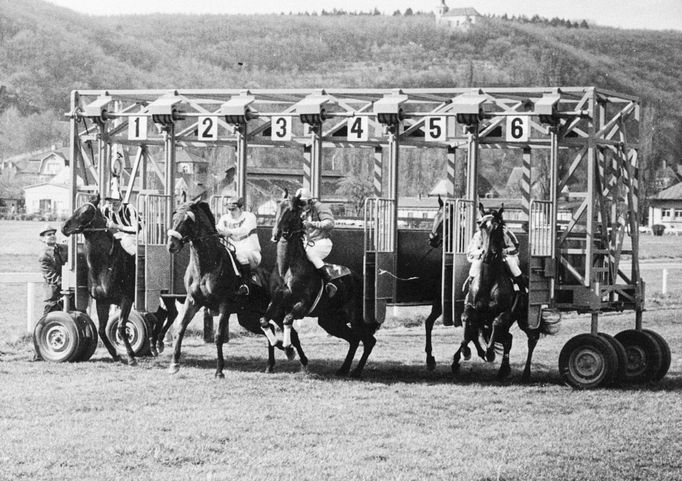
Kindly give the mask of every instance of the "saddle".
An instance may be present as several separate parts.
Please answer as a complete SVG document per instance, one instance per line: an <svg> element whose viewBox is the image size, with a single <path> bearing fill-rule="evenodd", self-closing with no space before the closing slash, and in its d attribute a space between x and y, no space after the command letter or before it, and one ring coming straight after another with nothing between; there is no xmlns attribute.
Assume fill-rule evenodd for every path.
<svg viewBox="0 0 682 481"><path fill-rule="evenodd" d="M329 274L332 280L347 276L351 274L351 270L345 266L334 264L325 263L325 268Z"/></svg>

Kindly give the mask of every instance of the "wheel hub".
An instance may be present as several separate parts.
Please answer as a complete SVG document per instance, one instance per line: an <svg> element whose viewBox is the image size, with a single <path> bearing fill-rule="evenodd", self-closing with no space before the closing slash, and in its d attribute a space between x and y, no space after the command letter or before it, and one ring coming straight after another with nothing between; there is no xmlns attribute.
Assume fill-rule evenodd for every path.
<svg viewBox="0 0 682 481"><path fill-rule="evenodd" d="M56 352L64 350L67 343L67 338L68 336L63 326L52 326L48 331L45 338L49 347Z"/></svg>
<svg viewBox="0 0 682 481"><path fill-rule="evenodd" d="M584 348L574 353L570 368L573 375L577 378L587 381L595 379L603 373L605 367L604 360L601 354L593 349Z"/></svg>

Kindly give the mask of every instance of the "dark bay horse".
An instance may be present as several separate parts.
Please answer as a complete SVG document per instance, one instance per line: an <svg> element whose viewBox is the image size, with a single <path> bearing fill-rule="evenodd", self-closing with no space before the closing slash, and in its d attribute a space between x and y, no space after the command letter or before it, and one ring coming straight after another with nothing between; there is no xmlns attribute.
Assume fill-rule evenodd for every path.
<svg viewBox="0 0 682 481"><path fill-rule="evenodd" d="M487 210L479 202L480 221L480 234L484 250L480 274L471 281L466 299L462 320L464 327L464 338L453 360L453 372L457 372L461 353L467 357L468 349L467 345L471 340L475 343L479 356L490 362L495 359L495 346L498 342L503 348L503 358L497 375L498 379L506 378L510 373L509 355L512 345L512 336L509 330L515 321L528 337L528 354L522 378L524 382L530 381L530 371L532 355L539 338L540 330L529 328L527 314L527 294L522 291L515 291L504 258L505 241L503 213L504 208ZM487 345L484 351L478 342L480 334L486 341Z"/></svg>
<svg viewBox="0 0 682 481"><path fill-rule="evenodd" d="M302 218L302 201L295 196L290 198L286 197L279 204L273 231L273 241L278 242L277 251L277 264L271 277L270 287L272 299L265 315L261 322L265 323L272 319L283 320L286 333L296 319L307 317L316 317L320 326L331 335L346 340L349 344L349 349L342 365L337 371L337 375L349 375L359 378L376 341L374 334L379 325L372 320L368 322L363 321L362 298L362 279L355 273L351 272L333 280L337 288L336 294L330 299L322 290L322 279L312 263L307 259L304 243L305 230ZM351 364L361 341L363 345L363 353L355 369L350 373Z"/></svg>
<svg viewBox="0 0 682 481"><path fill-rule="evenodd" d="M223 353L223 344L226 336L230 314L237 313L239 323L246 329L257 334L264 334L260 324L260 319L268 305L270 299L267 287L252 286L251 293L247 298L238 297L235 292L239 284L237 261L233 253L227 250L220 240L216 227L215 219L206 202L192 202L181 205L173 215L172 227L168 232L168 249L172 254L180 251L186 243L190 243L190 261L185 273L184 280L187 296L178 316L181 321L169 369L173 373L178 372L182 341L188 324L201 306L219 314L218 328L215 337L217 352L217 366L215 376L223 379L224 358ZM300 363L304 369L307 364L307 359L301 348L297 333L292 331L292 343L298 352ZM265 372L272 372L274 367L274 347L268 342L268 363ZM267 274L261 269L256 269L267 283ZM293 351L290 347L286 356L293 359Z"/></svg>
<svg viewBox="0 0 682 481"><path fill-rule="evenodd" d="M126 331L126 325L134 300L135 272L135 258L124 251L120 243L106 227L107 222L99 207L100 196L99 195L90 197L88 202L77 209L64 223L61 230L65 236L82 233L84 237L84 248L88 271L88 288L90 296L96 301L96 307L99 324L98 332L101 339L109 353L116 362L121 359L106 333L106 328L109 316L109 309L112 304L120 306L120 320L118 326L118 332L125 345L129 365L135 365L136 361Z"/></svg>

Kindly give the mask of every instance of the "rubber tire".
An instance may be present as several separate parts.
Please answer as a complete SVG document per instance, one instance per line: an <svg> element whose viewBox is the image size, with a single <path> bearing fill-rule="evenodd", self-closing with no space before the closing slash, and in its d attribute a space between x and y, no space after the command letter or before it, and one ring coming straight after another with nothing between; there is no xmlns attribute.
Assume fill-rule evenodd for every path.
<svg viewBox="0 0 682 481"><path fill-rule="evenodd" d="M670 367L672 358L670 349L669 345L661 335L654 331L647 329L641 330L649 334L657 341L662 352L662 361L661 366L657 373L651 378L655 381L660 381L667 373Z"/></svg>
<svg viewBox="0 0 682 481"><path fill-rule="evenodd" d="M618 360L618 367L613 381L611 385L616 386L624 382L627 363L627 353L624 346L614 337L608 334L604 333L598 333L598 335L602 337L608 341L614 348L617 354Z"/></svg>
<svg viewBox="0 0 682 481"><path fill-rule="evenodd" d="M82 348L80 333L76 322L69 314L59 311L49 313L38 322L35 326L33 336L36 352L43 360L51 362L73 362Z"/></svg>
<svg viewBox="0 0 682 481"><path fill-rule="evenodd" d="M559 358L559 371L564 382L576 389L590 389L611 384L614 380L618 370L618 355L612 344L603 337L589 333L575 336L566 343L562 349ZM597 369L586 369L581 366L586 362L595 364Z"/></svg>
<svg viewBox="0 0 682 481"><path fill-rule="evenodd" d="M74 360L77 362L84 362L90 359L98 347L98 336L97 329L94 323L88 315L81 311L71 311L69 313L79 327L82 335L81 338L81 350L78 355Z"/></svg>
<svg viewBox="0 0 682 481"><path fill-rule="evenodd" d="M628 356L628 361L626 367L625 381L631 383L636 383L653 381L661 369L663 360L663 354L659 345L654 336L644 331L631 329L616 334L615 338L621 342L625 348Z"/></svg>
<svg viewBox="0 0 682 481"><path fill-rule="evenodd" d="M129 340L131 340L131 347L135 356L143 356L149 353L149 342L147 325L142 315L135 310L131 310L127 324L128 331L132 336L129 335ZM112 343L117 351L121 355L127 355L125 345L119 336L117 330L119 321L120 311L118 311L109 318L106 328L106 335Z"/></svg>

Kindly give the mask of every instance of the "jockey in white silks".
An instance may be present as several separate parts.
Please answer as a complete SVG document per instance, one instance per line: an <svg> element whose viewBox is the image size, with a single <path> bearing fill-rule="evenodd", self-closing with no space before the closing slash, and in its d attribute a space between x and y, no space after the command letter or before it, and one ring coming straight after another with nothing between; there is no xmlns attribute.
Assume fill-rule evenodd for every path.
<svg viewBox="0 0 682 481"><path fill-rule="evenodd" d="M317 270L323 279L328 297L333 297L338 289L332 282L331 276L325 267L324 259L328 256L332 249L333 245L330 236L335 220L330 208L317 199L311 197L310 193L306 188L302 188L297 191L295 196L303 203L303 224L306 230L305 243L305 249L307 257Z"/></svg>
<svg viewBox="0 0 682 481"><path fill-rule="evenodd" d="M503 253L503 258L514 280L521 290L527 291L527 287L522 275L518 253L518 249L519 243L515 235L503 225L503 231L505 246ZM473 278L478 276L481 271L482 257L485 252L481 235L480 230L477 230L470 242L467 249L467 259L471 264L469 272L469 277L465 284L465 288Z"/></svg>
<svg viewBox="0 0 682 481"><path fill-rule="evenodd" d="M101 210L104 216L107 220L107 229L113 232L114 238L119 240L124 250L129 254L135 256L137 247L136 233L142 228L142 223L137 211L133 206L127 203L122 203L121 198L121 194L117 184L114 184L109 195L105 199L105 203Z"/></svg>
<svg viewBox="0 0 682 481"><path fill-rule="evenodd" d="M218 233L226 239L235 249L235 256L239 265L241 284L237 291L237 295L249 295L249 284L251 269L255 269L261 263L261 248L257 234L257 219L253 213L243 210L244 204L243 199L234 196L226 199L225 204L229 212L221 216L216 226Z"/></svg>

